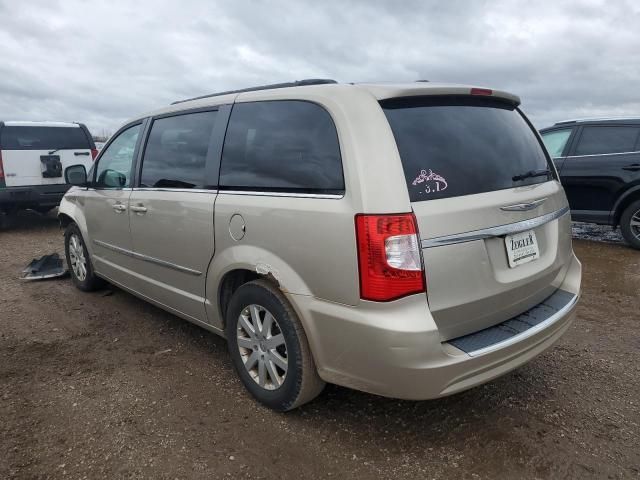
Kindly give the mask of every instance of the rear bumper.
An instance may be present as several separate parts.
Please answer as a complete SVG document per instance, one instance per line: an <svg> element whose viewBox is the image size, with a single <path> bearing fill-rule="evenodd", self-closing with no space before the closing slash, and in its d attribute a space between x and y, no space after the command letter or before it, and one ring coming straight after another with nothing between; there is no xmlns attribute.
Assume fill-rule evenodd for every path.
<svg viewBox="0 0 640 480"><path fill-rule="evenodd" d="M482 351L466 353L448 342L442 342L436 325L431 316L424 296L416 295L386 304L363 302L357 307L334 304L307 296L289 295L300 315L306 330L320 375L325 381L384 396L416 400L435 398L452 394L492 380L526 363L554 344L568 328L574 318L580 290L581 265L573 254L571 264L560 287L574 298L552 318L537 327Z"/></svg>
<svg viewBox="0 0 640 480"><path fill-rule="evenodd" d="M50 185L41 185L0 188L0 207L7 208L27 208L41 206L57 206L66 192L71 186L67 184L52 184Z"/></svg>

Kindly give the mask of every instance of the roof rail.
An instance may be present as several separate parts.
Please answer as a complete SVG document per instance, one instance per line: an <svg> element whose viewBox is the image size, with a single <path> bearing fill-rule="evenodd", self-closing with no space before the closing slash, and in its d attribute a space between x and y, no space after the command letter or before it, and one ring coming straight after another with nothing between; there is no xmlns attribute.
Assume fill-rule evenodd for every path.
<svg viewBox="0 0 640 480"><path fill-rule="evenodd" d="M180 103L212 97L230 94L273 89L311 85L332 84L336 84L337 82L331 79L304 79L291 82L281 83L257 86L242 89L225 91L186 99L172 102L171 105L179 104Z"/></svg>
<svg viewBox="0 0 640 480"><path fill-rule="evenodd" d="M636 121L640 120L640 115L638 116L612 116L606 117L608 116L598 117L586 117L560 121L555 123L555 125L583 122L596 121L626 121L624 120Z"/></svg>

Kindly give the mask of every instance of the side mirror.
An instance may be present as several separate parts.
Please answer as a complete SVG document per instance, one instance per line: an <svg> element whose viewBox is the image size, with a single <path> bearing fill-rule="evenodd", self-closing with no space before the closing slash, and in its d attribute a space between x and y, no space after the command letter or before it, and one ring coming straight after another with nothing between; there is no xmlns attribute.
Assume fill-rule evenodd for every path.
<svg viewBox="0 0 640 480"><path fill-rule="evenodd" d="M68 167L64 170L64 174L65 182L70 185L83 187L87 186L87 174L86 169L84 165L75 165Z"/></svg>

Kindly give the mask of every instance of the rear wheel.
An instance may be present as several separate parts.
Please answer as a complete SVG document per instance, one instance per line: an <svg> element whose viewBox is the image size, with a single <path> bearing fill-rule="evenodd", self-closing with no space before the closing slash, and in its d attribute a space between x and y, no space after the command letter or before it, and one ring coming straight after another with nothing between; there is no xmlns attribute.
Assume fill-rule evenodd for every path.
<svg viewBox="0 0 640 480"><path fill-rule="evenodd" d="M227 313L226 336L231 357L235 368L245 387L258 401L277 411L288 411L310 401L320 393L325 385L318 375L303 328L294 310L280 291L265 280L257 280L245 284L238 288L231 299Z"/></svg>
<svg viewBox="0 0 640 480"><path fill-rule="evenodd" d="M623 236L625 239L633 248L640 249L640 200L628 206L623 213L620 220L620 225Z"/></svg>
<svg viewBox="0 0 640 480"><path fill-rule="evenodd" d="M85 291L94 291L104 286L105 282L94 274L89 255L80 231L76 224L72 223L67 226L65 233L65 252L68 268L73 282L78 289Z"/></svg>
<svg viewBox="0 0 640 480"><path fill-rule="evenodd" d="M14 227L15 223L16 223L18 210L16 206L8 206L0 209L0 228L6 229Z"/></svg>

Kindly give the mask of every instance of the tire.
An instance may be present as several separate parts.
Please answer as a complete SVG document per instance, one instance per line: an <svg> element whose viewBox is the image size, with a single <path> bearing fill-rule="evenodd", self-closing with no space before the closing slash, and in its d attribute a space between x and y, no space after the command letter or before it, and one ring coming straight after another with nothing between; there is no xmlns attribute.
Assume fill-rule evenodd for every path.
<svg viewBox="0 0 640 480"><path fill-rule="evenodd" d="M621 231L624 238L630 246L636 249L640 249L640 200L634 202L625 209L621 217L620 222Z"/></svg>
<svg viewBox="0 0 640 480"><path fill-rule="evenodd" d="M71 223L66 228L64 237L65 251L67 266L74 284L78 289L88 292L102 288L106 282L95 275L86 246L77 224Z"/></svg>
<svg viewBox="0 0 640 480"><path fill-rule="evenodd" d="M227 309L226 334L229 351L233 364L243 384L255 399L269 408L281 412L292 410L314 399L323 389L325 384L318 375L304 330L297 315L283 294L269 282L264 280L257 280L241 285L233 295ZM258 316L260 321L253 320Z"/></svg>
<svg viewBox="0 0 640 480"><path fill-rule="evenodd" d="M17 210L12 209L6 211L0 212L0 228L4 229L8 229L12 228L16 225L17 221Z"/></svg>

